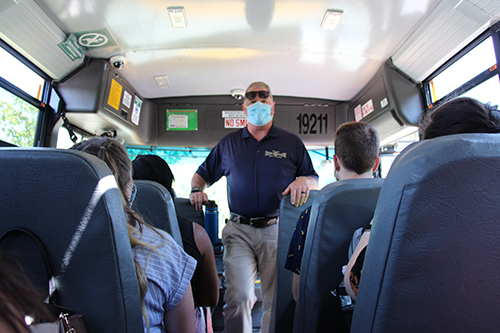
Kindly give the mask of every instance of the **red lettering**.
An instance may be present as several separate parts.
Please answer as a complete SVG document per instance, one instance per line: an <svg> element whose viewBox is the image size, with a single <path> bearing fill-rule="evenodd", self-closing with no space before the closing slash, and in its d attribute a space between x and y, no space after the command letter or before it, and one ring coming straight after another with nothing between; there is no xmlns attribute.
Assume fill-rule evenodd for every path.
<svg viewBox="0 0 500 333"><path fill-rule="evenodd" d="M225 118L225 128L242 128L246 126L246 122L247 123L245 118Z"/></svg>

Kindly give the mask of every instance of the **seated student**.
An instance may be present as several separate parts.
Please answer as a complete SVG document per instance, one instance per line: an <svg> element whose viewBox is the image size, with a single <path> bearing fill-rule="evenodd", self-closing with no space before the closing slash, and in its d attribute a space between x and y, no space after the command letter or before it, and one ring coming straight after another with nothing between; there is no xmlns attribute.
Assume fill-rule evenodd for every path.
<svg viewBox="0 0 500 333"><path fill-rule="evenodd" d="M341 125L337 130L335 136L335 156L333 157L335 165L335 171L337 180L341 180L361 178L372 178L373 171L377 170L380 160L379 155L379 139L378 132L369 124L361 122L351 122ZM303 211L298 220L291 240L287 259L285 264L285 268L294 272L293 276L292 289L295 300L297 300L299 281L300 268L310 215L311 206Z"/></svg>
<svg viewBox="0 0 500 333"><path fill-rule="evenodd" d="M218 276L212 244L208 235L204 228L177 215L184 248L185 252L197 260L197 265L191 283L195 306L197 311L197 331L204 330L203 326L204 322L202 315L204 312L201 307L216 307L219 296ZM164 186L170 193L173 199L175 196L175 192L172 187L174 179L173 173L168 165L161 157L154 155L139 155L133 162L133 178L136 180L148 180L157 182Z"/></svg>
<svg viewBox="0 0 500 333"><path fill-rule="evenodd" d="M488 103L484 104L473 98L467 97L461 97L452 99L422 115L419 125L419 137L424 140L436 138L441 136L466 133L500 133L500 112L496 106L492 106ZM368 242L369 236L365 237L364 241L360 244L364 229L359 229L355 231L349 249L349 261L345 278L346 290L355 301L357 293L357 289L361 276L361 271L364 259L364 250Z"/></svg>
<svg viewBox="0 0 500 333"><path fill-rule="evenodd" d="M75 145L72 149L80 150L98 157L106 163L115 177L122 200L131 247L135 256L134 260L143 310L145 332L195 332L193 295L189 285L196 266L196 261L185 253L175 242L168 233L154 228L143 221L142 217L130 208L135 197L136 189L132 179L132 163L124 147L116 140L109 138L93 138Z"/></svg>
<svg viewBox="0 0 500 333"><path fill-rule="evenodd" d="M496 106L492 106L488 103L484 104L475 99L467 97L460 97L448 101L423 115L419 125L419 132L421 139L430 139L446 135L465 133L496 133L500 132L499 126L500 122L500 112Z"/></svg>

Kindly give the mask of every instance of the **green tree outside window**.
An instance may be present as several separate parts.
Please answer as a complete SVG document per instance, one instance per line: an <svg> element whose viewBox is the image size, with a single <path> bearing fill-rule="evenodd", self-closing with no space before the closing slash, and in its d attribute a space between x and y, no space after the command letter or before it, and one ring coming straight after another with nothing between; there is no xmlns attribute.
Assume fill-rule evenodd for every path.
<svg viewBox="0 0 500 333"><path fill-rule="evenodd" d="M11 94L0 88L0 139L15 145L22 147L33 147L39 109L29 104L23 100Z"/></svg>

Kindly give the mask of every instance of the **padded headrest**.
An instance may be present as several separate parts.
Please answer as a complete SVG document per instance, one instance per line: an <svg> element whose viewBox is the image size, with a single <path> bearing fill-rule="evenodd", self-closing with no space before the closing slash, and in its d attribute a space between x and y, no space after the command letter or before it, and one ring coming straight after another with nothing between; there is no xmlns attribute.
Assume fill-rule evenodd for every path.
<svg viewBox="0 0 500 333"><path fill-rule="evenodd" d="M37 235L46 249L49 261L57 281L59 305L84 315L89 332L138 332L143 331L139 292L122 204L115 180L106 164L97 158L79 151L50 149L0 148L0 192L2 196L0 203L0 235L15 227L27 228ZM48 285L38 285L42 289L47 289ZM21 243L16 249L23 250ZM33 274L40 275L40 271Z"/></svg>
<svg viewBox="0 0 500 333"><path fill-rule="evenodd" d="M397 157L382 188L367 249L353 320L352 332L470 332L497 331L500 326L499 306L500 292L500 262L499 257L500 221L500 134L467 134L441 137L412 144Z"/></svg>
<svg viewBox="0 0 500 333"><path fill-rule="evenodd" d="M133 204L133 209L142 215L146 222L157 228L168 232L181 247L183 247L182 239L177 219L176 212L173 201L169 192L164 186L154 181L142 180L135 180L134 182L137 187L137 194Z"/></svg>

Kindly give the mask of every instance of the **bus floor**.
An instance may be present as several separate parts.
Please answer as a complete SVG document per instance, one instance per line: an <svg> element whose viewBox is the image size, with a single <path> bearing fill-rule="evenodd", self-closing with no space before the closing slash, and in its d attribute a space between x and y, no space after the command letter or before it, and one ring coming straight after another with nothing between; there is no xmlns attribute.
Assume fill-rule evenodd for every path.
<svg viewBox="0 0 500 333"><path fill-rule="evenodd" d="M255 293L257 297L257 300L252 310L252 320L253 332L258 332L260 331L262 312L262 296L260 286L260 282L261 281L257 280L255 286ZM223 293L221 292L219 303L213 311L212 316L212 325L214 333L224 333L223 305L225 304L223 298Z"/></svg>

